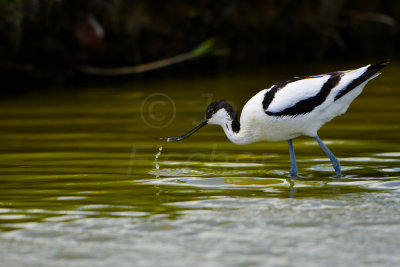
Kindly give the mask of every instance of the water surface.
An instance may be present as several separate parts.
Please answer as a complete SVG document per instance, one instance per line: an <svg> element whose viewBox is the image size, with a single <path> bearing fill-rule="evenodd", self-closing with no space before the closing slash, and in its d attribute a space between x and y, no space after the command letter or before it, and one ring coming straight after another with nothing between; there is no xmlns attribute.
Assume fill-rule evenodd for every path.
<svg viewBox="0 0 400 267"><path fill-rule="evenodd" d="M175 76L152 77L121 85L90 88L63 88L36 91L0 100L0 257L4 266L186 266L302 266L352 266L359 265L394 266L400 264L400 117L400 84L397 74L400 70L399 64L391 63L378 78L370 82L345 115L335 119L320 130L319 135L341 162L343 170L341 180L336 177L328 159L312 138L300 138L293 140L299 168L298 179L289 179L289 156L286 142L266 143L239 146L229 143L219 126L207 126L185 141L176 143L163 143L159 138L182 134L203 119L205 108L212 100L227 99L239 111L252 95L274 82L297 75L315 74L343 69L343 64L326 65L262 67L250 70L237 70L211 75L197 74L190 77Z"/></svg>

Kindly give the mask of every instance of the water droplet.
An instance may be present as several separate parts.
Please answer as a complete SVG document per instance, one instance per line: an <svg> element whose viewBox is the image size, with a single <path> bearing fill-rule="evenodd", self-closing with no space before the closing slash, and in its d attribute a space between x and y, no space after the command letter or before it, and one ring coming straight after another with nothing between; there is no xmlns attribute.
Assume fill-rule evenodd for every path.
<svg viewBox="0 0 400 267"><path fill-rule="evenodd" d="M160 146L159 149L158 153L155 155L155 167L157 171L156 172L156 178L160 177L159 176L158 171L160 167L158 161L158 159L161 154L162 150L162 146Z"/></svg>

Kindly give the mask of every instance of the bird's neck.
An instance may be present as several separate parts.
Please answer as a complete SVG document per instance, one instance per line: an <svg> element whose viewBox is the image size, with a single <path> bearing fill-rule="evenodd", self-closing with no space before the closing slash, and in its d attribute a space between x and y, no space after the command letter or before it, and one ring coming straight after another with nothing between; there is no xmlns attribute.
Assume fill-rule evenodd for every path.
<svg viewBox="0 0 400 267"><path fill-rule="evenodd" d="M208 124L220 125L223 129L228 139L232 142L236 144L247 144L252 143L250 139L251 139L251 129L246 125L240 124L236 113L230 104L226 104L224 108L220 108L217 112L214 113L212 117L208 118Z"/></svg>
<svg viewBox="0 0 400 267"><path fill-rule="evenodd" d="M247 139L246 132L243 128L242 129L240 123L236 117L234 120L230 120L226 122L227 123L221 125L228 139L232 142L236 144L247 144L249 143Z"/></svg>

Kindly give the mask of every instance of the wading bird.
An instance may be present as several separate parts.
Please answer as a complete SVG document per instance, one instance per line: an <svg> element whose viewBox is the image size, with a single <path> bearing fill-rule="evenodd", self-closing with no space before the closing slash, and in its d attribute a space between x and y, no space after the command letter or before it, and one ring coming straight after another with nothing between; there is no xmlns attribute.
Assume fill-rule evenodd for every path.
<svg viewBox="0 0 400 267"><path fill-rule="evenodd" d="M290 160L290 176L297 176L297 167L292 139L302 135L312 137L316 140L331 161L337 175L341 176L341 169L339 161L317 135L317 131L327 122L346 112L350 104L362 91L367 82L379 75L379 71L390 62L387 60L376 64L369 65L353 70L334 72L320 75L301 77L297 77L277 83L259 92L248 101L243 108L239 123L236 113L230 104L223 100L213 102L206 108L206 119L187 133L177 137L161 138L168 142L179 141L188 137L207 124L216 124L222 127L228 139L236 144L248 144L261 141L277 141L288 140Z"/></svg>

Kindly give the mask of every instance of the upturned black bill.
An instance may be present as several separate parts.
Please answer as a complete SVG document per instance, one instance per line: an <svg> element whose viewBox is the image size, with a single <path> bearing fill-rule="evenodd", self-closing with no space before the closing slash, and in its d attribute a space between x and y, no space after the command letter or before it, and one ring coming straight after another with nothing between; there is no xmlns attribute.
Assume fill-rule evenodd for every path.
<svg viewBox="0 0 400 267"><path fill-rule="evenodd" d="M186 133L180 136L176 137L164 138L159 138L166 141L167 142L173 142L180 141L190 136L204 126L207 125L207 120L205 120L203 121L192 129Z"/></svg>

